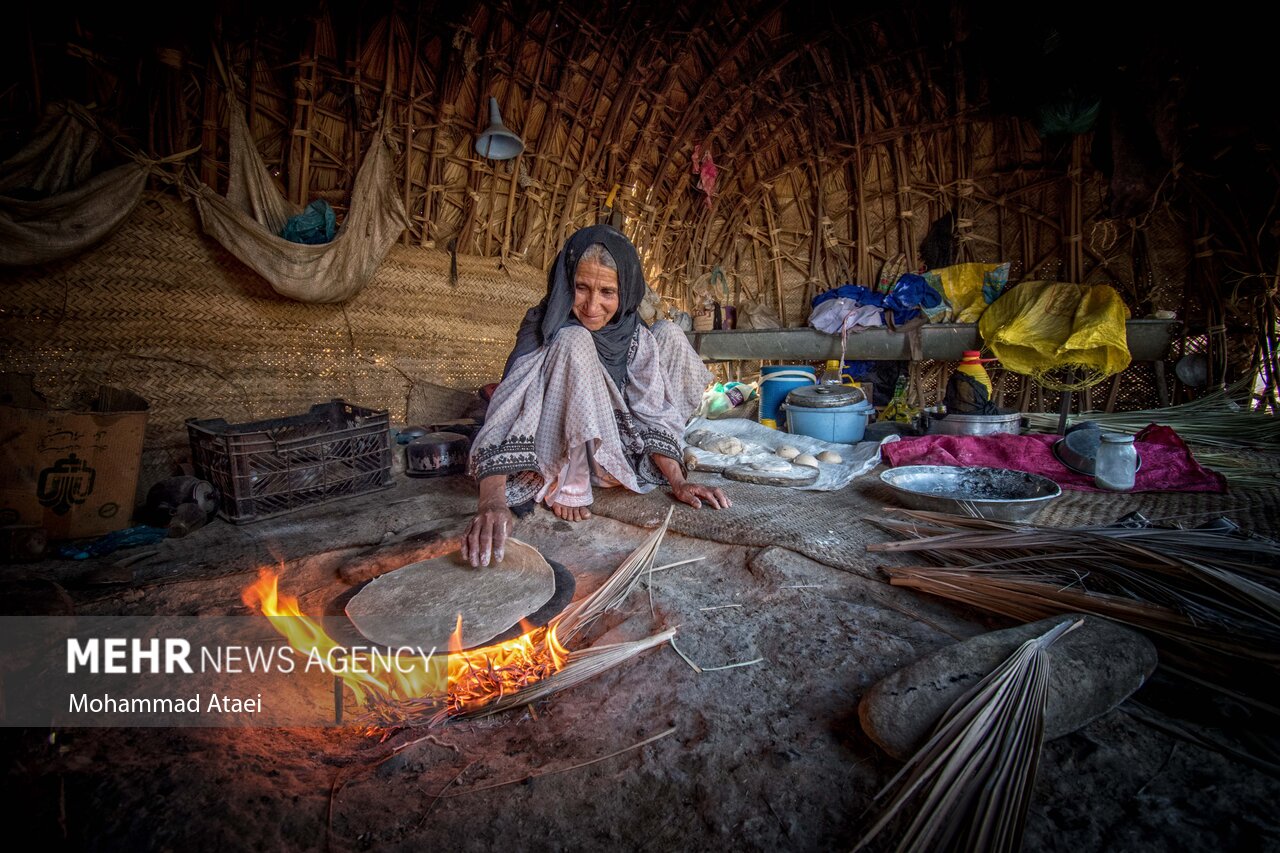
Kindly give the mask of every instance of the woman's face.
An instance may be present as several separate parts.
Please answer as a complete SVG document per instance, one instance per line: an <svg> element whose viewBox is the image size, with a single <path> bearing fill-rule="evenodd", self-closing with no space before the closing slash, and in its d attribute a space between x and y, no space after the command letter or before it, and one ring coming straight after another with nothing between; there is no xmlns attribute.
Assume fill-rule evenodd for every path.
<svg viewBox="0 0 1280 853"><path fill-rule="evenodd" d="M581 325L591 331L598 331L609 323L619 308L618 276L616 272L594 261L584 261L576 265L573 313Z"/></svg>

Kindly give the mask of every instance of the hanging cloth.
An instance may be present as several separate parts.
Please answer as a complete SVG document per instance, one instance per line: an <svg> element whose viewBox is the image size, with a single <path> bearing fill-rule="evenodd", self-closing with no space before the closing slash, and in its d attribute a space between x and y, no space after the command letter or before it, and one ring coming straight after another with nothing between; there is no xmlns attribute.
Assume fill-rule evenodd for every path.
<svg viewBox="0 0 1280 853"><path fill-rule="evenodd" d="M149 171L149 162L139 156L124 164L92 176L95 155L102 145L102 134L86 109L70 102L50 103L29 144L0 166L0 264L11 266L35 265L63 259L84 250L106 237L129 215L140 200Z"/></svg>
<svg viewBox="0 0 1280 853"><path fill-rule="evenodd" d="M331 242L315 245L298 244L280 237L287 221L298 211L279 192L254 143L238 100L229 97L230 125L230 179L226 198L201 182L194 194L204 231L268 281L277 294L306 303L342 302L354 296L371 280L390 248L409 223L392 174L393 157L381 131L366 153L356 175L347 217Z"/></svg>

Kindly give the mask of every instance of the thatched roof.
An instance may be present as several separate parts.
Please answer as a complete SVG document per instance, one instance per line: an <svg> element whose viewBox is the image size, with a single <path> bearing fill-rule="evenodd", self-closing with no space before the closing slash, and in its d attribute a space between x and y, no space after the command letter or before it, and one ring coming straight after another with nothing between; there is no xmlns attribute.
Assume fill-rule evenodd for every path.
<svg viewBox="0 0 1280 853"><path fill-rule="evenodd" d="M1275 273L1276 242L1267 225L1276 192L1276 116L1242 107L1244 84L1265 65L1249 43L1261 39L1226 15L1192 26L1169 17L1120 22L1104 4L1002 11L987 4L916 2L845 7L805 2L728 2L694 5L645 2L345 4L260 10L248 4L218 4L189 17L159 11L126 19L107 9L31 12L25 65L4 96L7 126L17 132L52 97L89 99L140 148L161 155L202 145L190 166L210 185L226 181L226 90L245 105L255 137L294 202L326 197L340 209L360 154L388 110L404 200L413 224L404 242L546 265L568 232L604 217L610 196L641 250L654 286L681 302L718 265L738 294L777 305L792 324L803 318L810 295L840 283L872 281L885 261L903 255L909 269L943 260L1011 261L1014 277L1113 282L1136 313L1170 307L1210 328L1224 323L1251 341L1270 323L1265 283ZM526 146L520 158L500 163L476 155L473 139L487 124L490 95ZM705 155L718 171L711 194L699 188Z"/></svg>

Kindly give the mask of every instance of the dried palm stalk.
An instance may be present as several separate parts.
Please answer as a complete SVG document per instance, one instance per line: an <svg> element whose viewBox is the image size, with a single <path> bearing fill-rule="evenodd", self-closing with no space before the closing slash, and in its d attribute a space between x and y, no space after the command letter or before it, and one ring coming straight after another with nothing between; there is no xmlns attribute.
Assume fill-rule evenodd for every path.
<svg viewBox="0 0 1280 853"><path fill-rule="evenodd" d="M870 545L868 550L884 552L918 552L939 566L883 567L894 585L907 586L1027 622L1064 612L1085 612L1113 619L1152 634L1165 650L1220 684L1224 659L1260 666L1273 675L1280 673L1280 545L1270 540L1245 538L1202 530L1104 527L1042 528L915 511L897 511L901 519L872 519L876 524L907 539Z"/></svg>
<svg viewBox="0 0 1280 853"><path fill-rule="evenodd" d="M1028 641L948 709L931 736L876 797L878 801L897 788L881 816L854 848L863 849L911 804L911 817L898 840L897 851L967 850L972 851L1019 851L1041 752L1050 667L1046 651L1051 644L1082 622L1065 620L1041 636Z"/></svg>
<svg viewBox="0 0 1280 853"><path fill-rule="evenodd" d="M1252 488L1259 489L1280 487L1280 465L1276 465L1275 457L1254 454L1259 458L1245 460L1230 452L1199 450L1195 454L1196 462L1222 475L1227 481L1230 488Z"/></svg>
<svg viewBox="0 0 1280 853"><path fill-rule="evenodd" d="M1095 421L1106 429L1134 434L1153 423L1169 426L1190 443L1223 447L1249 447L1280 451L1280 419L1242 406L1236 401L1248 399L1251 387L1246 380L1227 388L1204 395L1193 401L1165 408L1108 413L1089 411L1072 418L1072 422ZM1026 417L1031 430L1043 432L1057 432L1059 414L1027 413Z"/></svg>

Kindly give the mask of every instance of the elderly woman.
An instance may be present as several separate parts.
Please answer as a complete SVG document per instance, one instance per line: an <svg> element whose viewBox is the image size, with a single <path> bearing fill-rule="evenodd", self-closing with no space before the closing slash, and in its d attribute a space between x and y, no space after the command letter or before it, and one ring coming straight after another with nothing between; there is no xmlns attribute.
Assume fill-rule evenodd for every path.
<svg viewBox="0 0 1280 853"><path fill-rule="evenodd" d="M728 507L731 503L720 489L686 482L682 459L682 438L685 422L699 404L710 375L677 326L664 320L648 328L636 313L646 289L636 249L622 233L601 224L577 231L565 244L550 272L546 297L527 313L482 427L473 444L470 469L481 485L478 511L463 537L462 555L477 567L502 558L505 539L515 523L510 507L538 500L564 521L589 519L593 486L621 486L642 494L668 483L675 499L693 506Z"/></svg>

